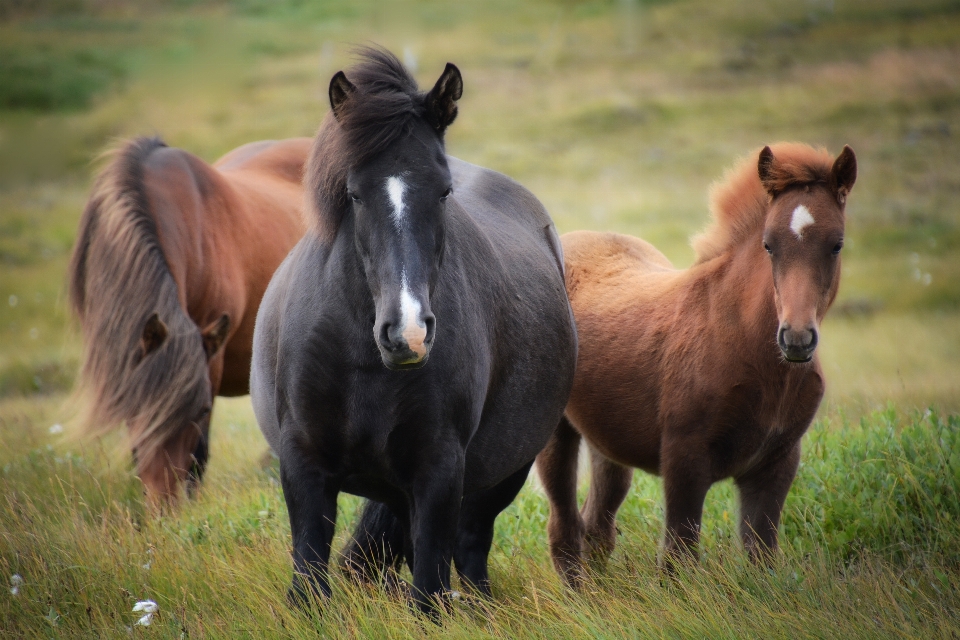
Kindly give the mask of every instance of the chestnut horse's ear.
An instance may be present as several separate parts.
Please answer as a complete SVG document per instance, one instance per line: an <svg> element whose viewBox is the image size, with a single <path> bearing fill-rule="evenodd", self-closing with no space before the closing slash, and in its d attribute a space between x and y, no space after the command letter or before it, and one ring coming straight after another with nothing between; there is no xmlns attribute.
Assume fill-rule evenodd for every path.
<svg viewBox="0 0 960 640"><path fill-rule="evenodd" d="M769 146L765 146L760 152L758 162L758 173L762 184L767 192L772 196L776 196L778 192L776 186L774 169L776 164L776 159L772 151Z"/></svg>
<svg viewBox="0 0 960 640"><path fill-rule="evenodd" d="M203 345L207 359L210 360L220 349L224 343L229 333L230 323L228 314L223 314L218 320L210 324L202 331Z"/></svg>
<svg viewBox="0 0 960 640"><path fill-rule="evenodd" d="M168 333L166 325L160 320L157 312L154 312L147 320L142 331L140 343L140 352L138 361L155 351L161 346L167 337Z"/></svg>
<svg viewBox="0 0 960 640"><path fill-rule="evenodd" d="M856 157L852 149L846 144L842 151L835 161L831 173L837 199L839 204L844 205L847 196L855 182L857 177L857 164Z"/></svg>
<svg viewBox="0 0 960 640"><path fill-rule="evenodd" d="M448 62L436 84L426 97L427 119L438 132L442 134L445 130L456 118L458 111L456 103L462 96L463 84L461 74L456 66Z"/></svg>
<svg viewBox="0 0 960 640"><path fill-rule="evenodd" d="M329 98L333 115L339 120L342 114L341 110L344 104L347 100L355 91L355 87L346 77L342 70L336 73L331 80L329 88Z"/></svg>

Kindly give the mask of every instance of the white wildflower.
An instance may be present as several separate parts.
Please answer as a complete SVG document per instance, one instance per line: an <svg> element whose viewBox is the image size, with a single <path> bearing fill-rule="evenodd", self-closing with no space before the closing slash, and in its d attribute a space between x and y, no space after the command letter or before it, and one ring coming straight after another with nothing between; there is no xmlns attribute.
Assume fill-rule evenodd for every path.
<svg viewBox="0 0 960 640"><path fill-rule="evenodd" d="M142 601L139 601L133 606L133 612L143 612L144 614L136 623L136 625L143 626L148 626L152 623L154 615L158 612L158 607L157 603L151 600L146 600Z"/></svg>
<svg viewBox="0 0 960 640"><path fill-rule="evenodd" d="M51 435L55 435L63 433L64 429L61 424L58 423L51 426L48 430Z"/></svg>
<svg viewBox="0 0 960 640"><path fill-rule="evenodd" d="M21 575L17 574L13 574L10 579L11 588L10 591L13 596L17 596L19 594L20 588L24 583L24 580Z"/></svg>
<svg viewBox="0 0 960 640"><path fill-rule="evenodd" d="M18 297L15 295L10 295L8 299L8 303L10 307L16 307L18 303Z"/></svg>

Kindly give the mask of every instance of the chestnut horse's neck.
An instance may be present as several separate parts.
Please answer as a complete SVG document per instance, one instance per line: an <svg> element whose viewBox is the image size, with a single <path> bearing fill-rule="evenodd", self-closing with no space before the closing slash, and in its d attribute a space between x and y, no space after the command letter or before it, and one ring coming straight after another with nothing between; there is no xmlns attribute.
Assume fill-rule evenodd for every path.
<svg viewBox="0 0 960 640"><path fill-rule="evenodd" d="M725 335L725 344L734 345L738 348L755 348L754 362L778 367L783 361L776 344L776 337L779 323L776 308L773 276L768 259L762 247L762 240L759 234L731 247L725 252L707 262L699 263L691 267L689 274L694 282L702 282L710 298L710 307L718 318L723 318L724 326L720 329ZM737 337L736 341L731 341L730 337Z"/></svg>

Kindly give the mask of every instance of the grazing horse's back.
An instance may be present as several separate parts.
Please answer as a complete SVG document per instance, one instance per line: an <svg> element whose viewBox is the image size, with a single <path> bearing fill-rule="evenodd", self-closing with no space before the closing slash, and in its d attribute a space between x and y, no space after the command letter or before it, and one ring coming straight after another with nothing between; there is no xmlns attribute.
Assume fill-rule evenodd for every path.
<svg viewBox="0 0 960 640"><path fill-rule="evenodd" d="M151 501L176 501L181 483L200 480L208 457L207 438L213 396L247 393L253 326L257 306L274 269L304 232L300 179L310 140L253 142L230 153L213 167L183 150L168 147L158 138L138 138L125 145L98 178L82 218L70 268L71 301L84 332L85 350L78 388L86 402L83 427L97 433L126 422L139 473Z"/></svg>

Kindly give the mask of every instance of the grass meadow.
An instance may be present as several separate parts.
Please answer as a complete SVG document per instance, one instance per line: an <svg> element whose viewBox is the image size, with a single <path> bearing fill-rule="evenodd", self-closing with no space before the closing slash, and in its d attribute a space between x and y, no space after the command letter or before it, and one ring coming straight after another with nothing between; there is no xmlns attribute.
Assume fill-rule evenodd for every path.
<svg viewBox="0 0 960 640"><path fill-rule="evenodd" d="M0 590L0 637L676 637L957 638L960 634L960 6L956 0L731 0L489 1L476 3L266 0L0 0L0 584L21 577ZM750 566L736 543L736 501L730 483L718 484L707 497L701 562L664 581L655 567L663 514L659 481L639 473L620 516L618 549L579 594L565 590L551 568L545 540L546 503L532 479L498 521L491 563L495 598L488 603L461 598L438 627L417 618L397 595L337 578L322 615L291 612L283 599L290 575L289 528L282 493L247 398L216 401L208 481L198 498L162 518L147 513L121 434L91 442L72 434L70 396L80 352L78 330L65 305L65 270L77 223L102 151L129 135L154 134L209 161L251 140L311 135L327 109L326 88L332 73L349 65L351 43L382 43L402 57L424 85L432 84L448 60L460 66L466 84L459 117L446 136L449 153L512 175L542 198L561 232L587 228L638 234L657 245L680 267L694 260L687 238L707 224L706 190L738 158L767 143L786 139L857 151L860 173L849 201L841 294L822 328L821 354L828 393L805 443L801 468L784 510L781 554L769 569ZM341 547L360 501L342 495L335 548ZM135 601L150 598L160 606L151 626L136 626Z"/></svg>

